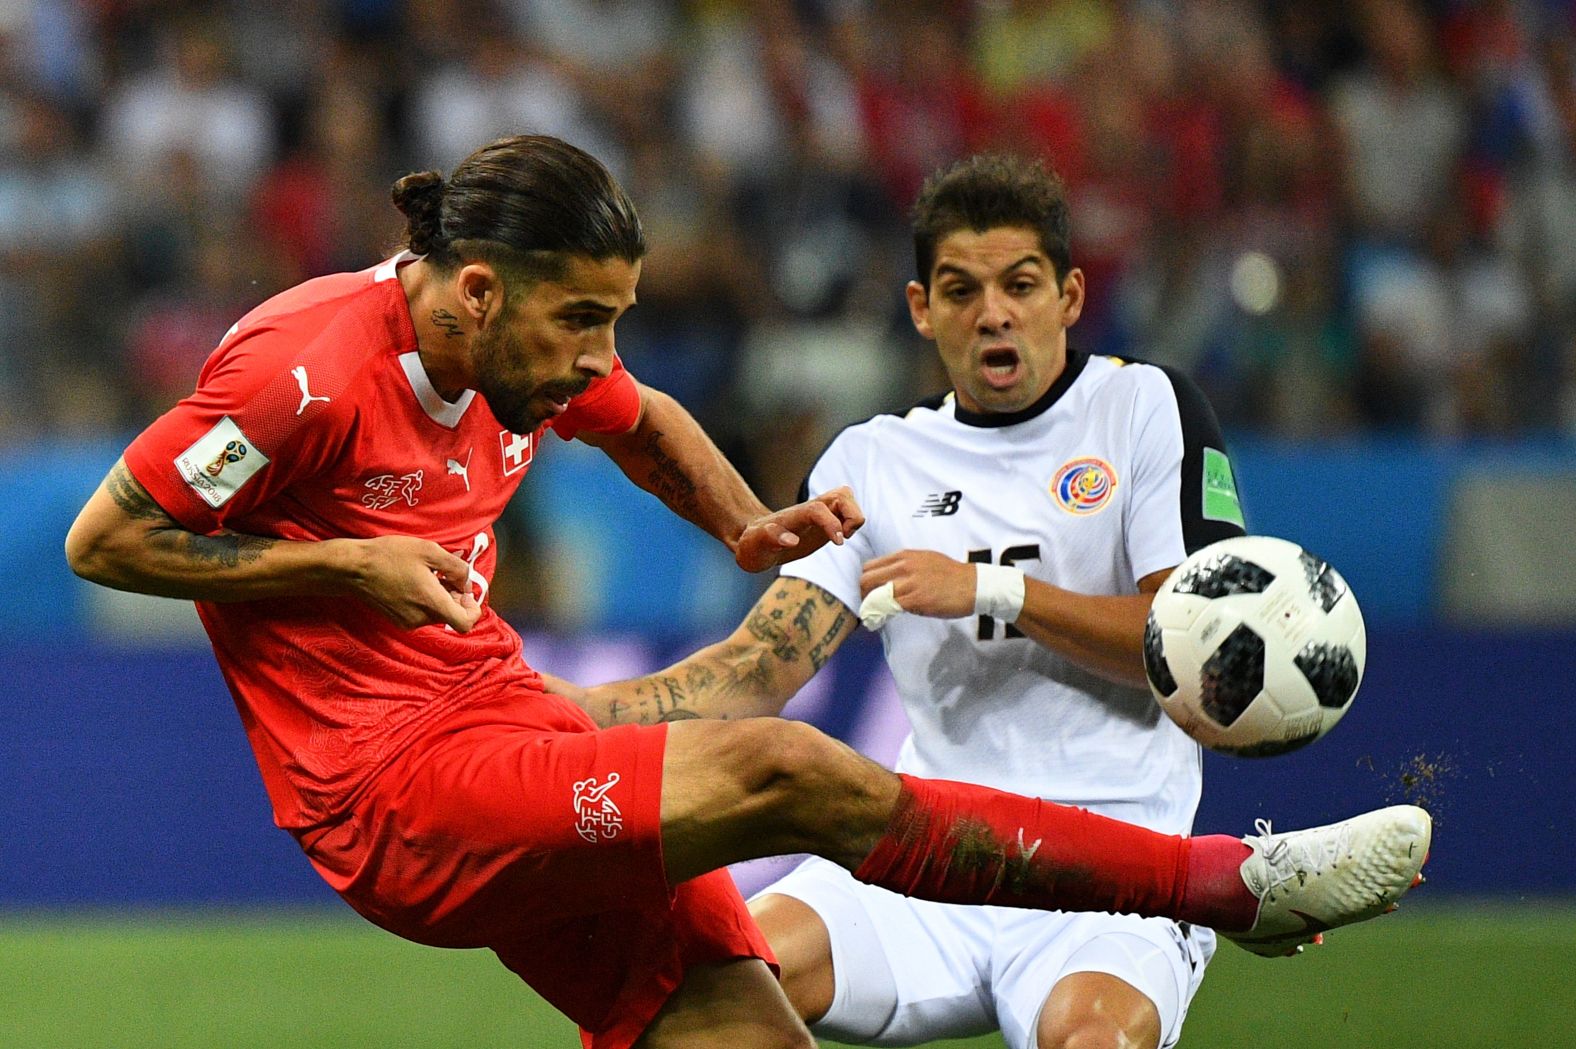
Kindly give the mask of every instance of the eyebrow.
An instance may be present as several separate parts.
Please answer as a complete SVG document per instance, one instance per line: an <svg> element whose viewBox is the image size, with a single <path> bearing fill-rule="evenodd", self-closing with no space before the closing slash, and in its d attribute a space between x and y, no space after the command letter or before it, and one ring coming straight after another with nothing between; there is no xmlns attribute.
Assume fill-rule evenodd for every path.
<svg viewBox="0 0 1576 1049"><path fill-rule="evenodd" d="M1025 265L1032 265L1043 268L1045 260L1042 254L1035 252L1024 256L1000 271L1002 273L1010 273ZM936 280L952 274L970 279L975 279L972 274L960 267L949 263L942 263L937 266L935 275Z"/></svg>
<svg viewBox="0 0 1576 1049"><path fill-rule="evenodd" d="M565 311L581 312L586 311L608 314L616 313L618 308L601 301L590 299L581 299L565 304L561 309Z"/></svg>

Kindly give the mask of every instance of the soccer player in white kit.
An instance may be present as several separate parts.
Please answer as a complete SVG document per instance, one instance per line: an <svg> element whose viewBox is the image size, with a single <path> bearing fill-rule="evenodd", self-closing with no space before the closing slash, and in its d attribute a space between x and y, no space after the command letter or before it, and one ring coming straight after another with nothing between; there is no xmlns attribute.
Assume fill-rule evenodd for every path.
<svg viewBox="0 0 1576 1049"><path fill-rule="evenodd" d="M565 685L601 723L776 714L853 630L858 616L877 630L912 727L895 767L918 775L977 783L1071 804L1169 834L1189 834L1201 791L1201 750L1155 705L1143 681L1142 634L1152 595L1189 552L1244 530L1230 466L1213 412L1192 383L1171 369L1076 352L1066 342L1084 302L1084 275L1070 264L1066 200L1059 180L1036 162L979 155L957 163L928 181L914 210L918 278L905 289L916 329L936 344L954 390L898 415L883 415L841 431L812 468L808 489L853 488L868 519L860 533L790 565L731 637L647 678L582 691ZM817 1034L863 1045L907 1045L1000 1029L1011 1049L1172 1046L1216 944L1214 931L1161 918L930 903L860 883L835 864L812 858L753 900L751 909L777 955L788 997Z"/></svg>

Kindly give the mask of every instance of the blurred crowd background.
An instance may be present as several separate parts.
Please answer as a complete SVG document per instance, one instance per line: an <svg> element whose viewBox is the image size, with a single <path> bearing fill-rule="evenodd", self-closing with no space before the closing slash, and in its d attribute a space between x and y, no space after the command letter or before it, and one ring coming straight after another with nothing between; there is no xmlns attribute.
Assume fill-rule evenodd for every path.
<svg viewBox="0 0 1576 1049"><path fill-rule="evenodd" d="M0 453L40 440L121 439L188 391L204 357L239 314L272 293L315 274L366 267L388 254L402 232L387 187L407 170L450 167L490 137L527 129L560 134L601 156L629 188L651 233L640 306L620 324L620 349L635 375L680 397L774 506L788 502L818 450L840 426L943 388L932 350L911 331L900 287L913 273L905 213L926 174L968 151L993 148L1041 154L1066 178L1073 210L1073 259L1089 276L1088 306L1073 338L1084 349L1177 364L1196 376L1231 432L1306 439L1394 431L1430 440L1576 433L1576 34L1570 0L295 0L8 0L0 4L0 307L9 327L0 356Z"/></svg>

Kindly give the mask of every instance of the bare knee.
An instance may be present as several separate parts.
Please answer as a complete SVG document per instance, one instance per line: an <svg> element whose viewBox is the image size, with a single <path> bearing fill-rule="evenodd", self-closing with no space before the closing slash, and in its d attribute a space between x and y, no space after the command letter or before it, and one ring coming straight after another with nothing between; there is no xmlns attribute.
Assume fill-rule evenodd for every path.
<svg viewBox="0 0 1576 1049"><path fill-rule="evenodd" d="M687 721L670 725L665 761L662 808L665 847L680 849L695 846L695 862L678 864L677 874L692 873L729 862L768 855L810 851L846 865L857 864L875 843L896 801L899 785L896 776L804 722L760 717L737 722Z"/></svg>
<svg viewBox="0 0 1576 1049"><path fill-rule="evenodd" d="M778 831L786 836L790 852L814 852L838 862L857 863L869 850L888 820L899 789L894 775L858 754L849 747L803 722L779 721L754 752L754 788Z"/></svg>
<svg viewBox="0 0 1576 1049"><path fill-rule="evenodd" d="M1126 982L1107 973L1073 973L1057 983L1041 1013L1037 1027L1037 1049L1155 1049L1159 1044L1161 1032L1158 1010L1150 999Z"/></svg>

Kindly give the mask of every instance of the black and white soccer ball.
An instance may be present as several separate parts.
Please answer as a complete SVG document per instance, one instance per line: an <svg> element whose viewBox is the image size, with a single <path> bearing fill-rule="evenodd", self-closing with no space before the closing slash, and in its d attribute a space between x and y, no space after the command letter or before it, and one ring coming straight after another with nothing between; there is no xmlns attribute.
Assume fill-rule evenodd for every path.
<svg viewBox="0 0 1576 1049"><path fill-rule="evenodd" d="M1305 746L1327 733L1349 709L1362 677L1367 652L1362 612L1343 578L1324 561L1285 539L1251 535L1220 541L1191 554L1167 579L1155 596L1144 636L1144 662L1151 689L1165 712L1192 737L1210 749L1240 756L1273 756Z"/></svg>

